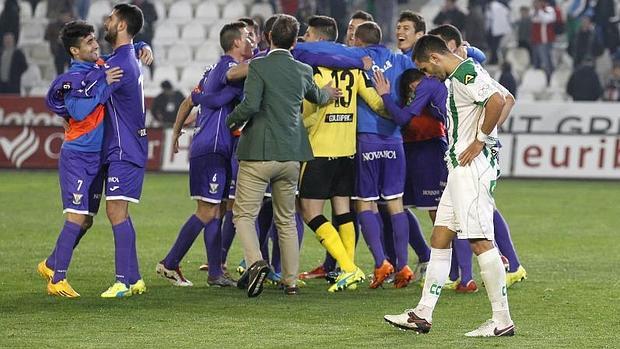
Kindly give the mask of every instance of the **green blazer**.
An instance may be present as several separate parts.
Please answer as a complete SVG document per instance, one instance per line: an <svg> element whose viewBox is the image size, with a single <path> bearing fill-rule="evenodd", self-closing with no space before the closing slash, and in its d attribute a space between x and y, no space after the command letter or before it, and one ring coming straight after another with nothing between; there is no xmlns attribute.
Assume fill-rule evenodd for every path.
<svg viewBox="0 0 620 349"><path fill-rule="evenodd" d="M320 105L327 103L329 98L328 94L317 86L313 78L313 71L311 67L294 59L289 51L279 49L270 51L267 56L255 59L251 61L244 87L244 99L228 116L226 123L231 128L238 128L245 123L239 141L237 150L238 160L244 160L307 161L313 159L313 154L303 122L301 115L301 106L304 99Z"/></svg>

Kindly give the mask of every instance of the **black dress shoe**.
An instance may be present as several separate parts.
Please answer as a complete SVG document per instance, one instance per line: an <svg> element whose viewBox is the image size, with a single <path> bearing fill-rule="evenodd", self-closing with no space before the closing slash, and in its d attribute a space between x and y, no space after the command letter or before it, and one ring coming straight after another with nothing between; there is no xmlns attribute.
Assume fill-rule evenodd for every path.
<svg viewBox="0 0 620 349"><path fill-rule="evenodd" d="M299 291L299 288L296 286L285 286L284 289L284 294L287 295L298 295Z"/></svg>
<svg viewBox="0 0 620 349"><path fill-rule="evenodd" d="M248 297L256 297L262 293L263 287L263 283L270 270L269 266L265 260L259 260L251 265L248 271L249 276L248 279L247 293Z"/></svg>

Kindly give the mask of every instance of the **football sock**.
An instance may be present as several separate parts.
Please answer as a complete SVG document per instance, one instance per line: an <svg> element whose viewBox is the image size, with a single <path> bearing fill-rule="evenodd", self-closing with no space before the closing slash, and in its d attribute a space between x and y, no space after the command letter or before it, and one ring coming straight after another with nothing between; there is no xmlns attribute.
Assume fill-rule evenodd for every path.
<svg viewBox="0 0 620 349"><path fill-rule="evenodd" d="M112 229L114 234L115 254L115 264L116 280L129 286L129 262L131 255L132 244L135 239L135 234L128 220L123 221L123 222L113 226Z"/></svg>
<svg viewBox="0 0 620 349"><path fill-rule="evenodd" d="M46 260L46 266L54 271L55 267L55 266L54 262L56 258L56 248L55 246L53 250ZM80 231L76 239L74 244L73 249L75 249L79 243L79 242L84 235L87 231L80 228Z"/></svg>
<svg viewBox="0 0 620 349"><path fill-rule="evenodd" d="M391 264L395 265L397 258L395 247L394 233L390 216L386 209L385 205L380 205L378 213L376 216L378 219L380 230L379 236L382 243L384 253L387 259ZM382 261L378 263L382 264Z"/></svg>
<svg viewBox="0 0 620 349"><path fill-rule="evenodd" d="M87 231L88 230L80 229L80 233L78 235L74 244L73 249L75 249Z"/></svg>
<svg viewBox="0 0 620 349"><path fill-rule="evenodd" d="M325 257L324 261L323 266L325 272L329 272L335 270L336 268L336 260L326 251Z"/></svg>
<svg viewBox="0 0 620 349"><path fill-rule="evenodd" d="M337 226L340 238L350 259L354 262L355 256L355 231L353 223L354 219L353 215L350 213L344 213L346 214L339 215L333 218L336 226Z"/></svg>
<svg viewBox="0 0 620 349"><path fill-rule="evenodd" d="M430 256L430 249L425 240L423 235L421 226L419 221L415 215L408 209L404 209L406 214L409 222L409 243L415 252L418 257L420 263L429 262Z"/></svg>
<svg viewBox="0 0 620 349"><path fill-rule="evenodd" d="M507 223L499 211L495 209L493 219L494 227L495 241L500 252L504 256L508 259L509 263L509 272L514 272L520 267L520 262L517 255L512 241L509 227Z"/></svg>
<svg viewBox="0 0 620 349"><path fill-rule="evenodd" d="M205 225L196 215L191 215L181 229L176 240L167 255L163 261L164 266L168 269L174 270L178 267L181 260L189 250L195 240ZM210 269L211 265L209 265Z"/></svg>
<svg viewBox="0 0 620 349"><path fill-rule="evenodd" d="M396 270L399 271L408 264L408 249L409 231L408 220L405 212L401 212L391 216L391 223L393 228L394 246L396 254Z"/></svg>
<svg viewBox="0 0 620 349"><path fill-rule="evenodd" d="M272 268L275 273L281 273L281 260L280 247L278 237L277 229L274 222L269 229L269 235L272 241L272 249L271 264ZM268 244L269 239L266 243Z"/></svg>
<svg viewBox="0 0 620 349"><path fill-rule="evenodd" d="M273 220L273 208L271 200L263 201L263 202L256 220L256 229L258 234L259 244L263 260L269 261L269 250L268 246L269 234L269 230L272 224Z"/></svg>
<svg viewBox="0 0 620 349"><path fill-rule="evenodd" d="M384 252L380 237L379 223L378 216L371 211L367 210L359 213L358 216L360 221L362 233L372 255L375 263L375 268L379 268L386 258Z"/></svg>
<svg viewBox="0 0 620 349"><path fill-rule="evenodd" d="M459 270L458 259L456 253L456 249L454 245L453 244L451 264L449 275L449 280L454 281L458 280L460 275Z"/></svg>
<svg viewBox="0 0 620 349"><path fill-rule="evenodd" d="M70 263L73 251L73 247L76 239L79 234L81 229L80 225L67 221L65 221L63 228L60 233L56 243L54 261L54 273L52 282L56 283L66 278L66 273Z"/></svg>
<svg viewBox="0 0 620 349"><path fill-rule="evenodd" d="M226 210L222 223L222 259L221 263L225 264L227 260L227 256L232 244L235 234L235 228L233 222L233 217L232 210Z"/></svg>
<svg viewBox="0 0 620 349"><path fill-rule="evenodd" d="M300 213L296 211L295 215L296 223L296 227L298 236L298 240L300 251L301 249L303 240L304 232L304 224L303 219Z"/></svg>
<svg viewBox="0 0 620 349"><path fill-rule="evenodd" d="M506 273L497 248L494 248L483 253L478 256L478 262L480 267L480 271L493 312L493 320L502 324L510 324L511 320L508 303L506 283Z"/></svg>
<svg viewBox="0 0 620 349"><path fill-rule="evenodd" d="M142 278L139 271L139 264L137 254L137 244L136 246L137 234L135 233L135 229L132 222L131 217L128 217L128 221L133 233L133 239L131 248L130 252L129 269L129 280L130 284L133 284Z"/></svg>
<svg viewBox="0 0 620 349"><path fill-rule="evenodd" d="M358 268L349 257L337 231L329 221L323 215L319 215L311 220L308 225L315 233L319 241L336 260L340 266L344 271L349 273L354 271Z"/></svg>
<svg viewBox="0 0 620 349"><path fill-rule="evenodd" d="M222 260L221 254L222 248L221 237L220 222L220 218L214 218L205 225L204 226L204 240L207 251L207 262L209 267L208 272L208 276L213 279L223 275L223 271L221 262Z"/></svg>
<svg viewBox="0 0 620 349"><path fill-rule="evenodd" d="M472 261L473 255L469 241L461 239L455 238L453 240L453 250L456 256L458 268L460 269L460 285L466 285L473 277L473 268Z"/></svg>
<svg viewBox="0 0 620 349"><path fill-rule="evenodd" d="M417 315L425 319L429 322L432 322L432 314L440 295L442 288L446 281L450 268L452 249L439 249L431 248L431 254L428 266L424 285L421 298L418 305L415 309Z"/></svg>

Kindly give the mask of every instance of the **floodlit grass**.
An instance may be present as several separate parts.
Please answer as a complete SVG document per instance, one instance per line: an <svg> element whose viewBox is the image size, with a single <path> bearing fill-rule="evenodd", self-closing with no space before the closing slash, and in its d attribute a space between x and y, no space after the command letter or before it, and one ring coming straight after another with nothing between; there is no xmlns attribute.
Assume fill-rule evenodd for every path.
<svg viewBox="0 0 620 349"><path fill-rule="evenodd" d="M369 290L366 283L356 291L328 295L324 281L311 280L298 297L288 297L269 287L259 298L249 299L241 290L206 287L206 273L197 270L204 259L204 246L200 238L181 264L186 277L196 283L192 289L176 288L154 274L155 265L167 252L181 226L194 209L194 203L188 199L187 176L180 174L147 174L142 201L130 209L138 236L138 249L142 274L148 286L148 293L122 300L103 300L98 295L114 282L113 238L107 218L102 214L76 250L68 275L73 287L83 296L75 301L47 296L44 283L36 273L36 264L51 252L63 221L56 174L52 172L25 172L1 171L0 179L0 348L32 347L164 347L262 348L359 347L513 347L517 348L550 347L617 347L620 342L619 289L620 245L618 240L620 185L612 182L503 180L496 191L497 204L509 223L517 250L529 277L509 290L511 311L518 330L515 338L469 339L462 336L490 317L490 307L484 289L474 295L460 295L445 290L435 312L433 330L427 336L398 331L382 321L384 313L397 313L416 304L421 291L417 284L401 290L390 288ZM307 230L302 251L302 271L315 267L325 252ZM357 248L359 265L369 274L372 270L371 257L363 241ZM228 261L233 266L242 256L236 240ZM416 211L428 236L430 225L425 213Z"/></svg>

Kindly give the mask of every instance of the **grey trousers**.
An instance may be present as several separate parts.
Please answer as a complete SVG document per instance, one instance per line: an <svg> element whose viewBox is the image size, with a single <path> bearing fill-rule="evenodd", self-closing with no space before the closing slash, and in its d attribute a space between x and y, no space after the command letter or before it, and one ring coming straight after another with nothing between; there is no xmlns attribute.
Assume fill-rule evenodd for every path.
<svg viewBox="0 0 620 349"><path fill-rule="evenodd" d="M295 285L297 278L299 266L299 247L296 227L295 212L295 198L300 168L300 163L295 161L280 162L276 161L240 161L236 186L235 202L233 208L233 220L239 238L244 249L245 262L248 267L262 258L255 224L267 185L271 182L274 221L277 227L282 263L282 282L286 285Z"/></svg>

